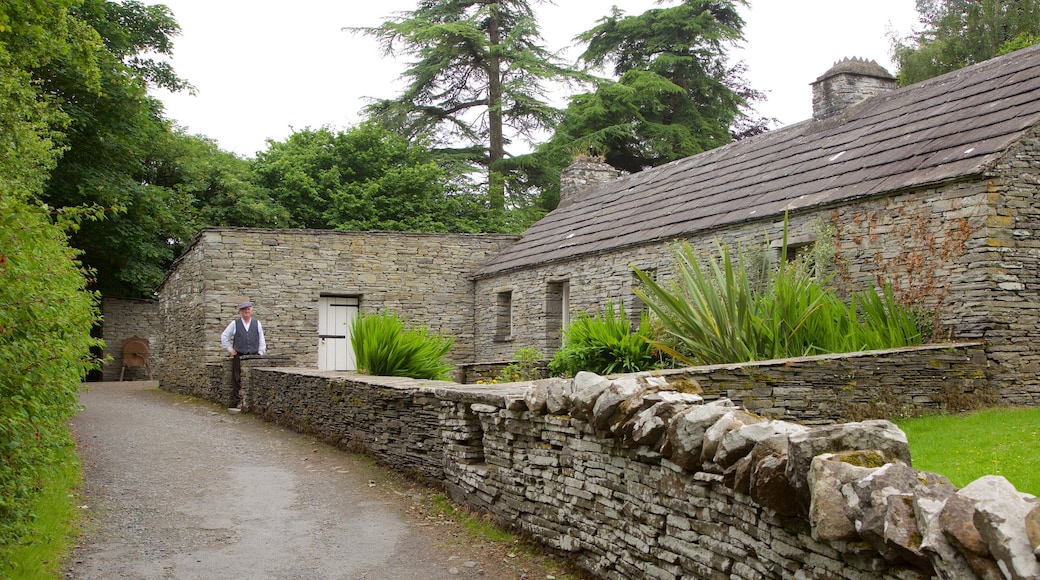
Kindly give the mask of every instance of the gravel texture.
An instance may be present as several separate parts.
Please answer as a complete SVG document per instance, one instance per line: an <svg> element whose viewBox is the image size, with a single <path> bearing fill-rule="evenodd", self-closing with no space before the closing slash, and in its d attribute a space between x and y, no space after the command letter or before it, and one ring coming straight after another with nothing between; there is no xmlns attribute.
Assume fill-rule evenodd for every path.
<svg viewBox="0 0 1040 580"><path fill-rule="evenodd" d="M430 491L374 465L369 459L342 451L248 415L236 415L199 400L158 390L152 382L89 383L80 400L86 409L71 421L84 463L83 509L90 513L65 577L85 580L123 578L158 579L330 579L555 578L552 562L517 559L517 548L463 534L455 523L428 513Z"/></svg>

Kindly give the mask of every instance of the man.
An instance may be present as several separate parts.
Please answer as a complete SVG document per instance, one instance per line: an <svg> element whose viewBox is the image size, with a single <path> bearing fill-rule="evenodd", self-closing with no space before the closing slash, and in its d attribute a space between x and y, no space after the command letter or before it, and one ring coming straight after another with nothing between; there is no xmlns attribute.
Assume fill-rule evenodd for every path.
<svg viewBox="0 0 1040 580"><path fill-rule="evenodd" d="M238 409L240 404L241 378L241 355L264 355L266 351L266 343L263 330L259 320L252 320L253 302L246 301L238 305L239 318L231 322L223 332L221 336L221 344L233 358L232 364L233 386L231 397L231 409Z"/></svg>

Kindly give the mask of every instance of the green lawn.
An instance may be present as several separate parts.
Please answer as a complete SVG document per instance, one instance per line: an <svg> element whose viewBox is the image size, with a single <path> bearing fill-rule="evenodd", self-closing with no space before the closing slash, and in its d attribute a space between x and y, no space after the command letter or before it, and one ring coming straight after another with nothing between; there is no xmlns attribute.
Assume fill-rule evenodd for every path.
<svg viewBox="0 0 1040 580"><path fill-rule="evenodd" d="M963 415L931 416L895 421L908 437L914 468L944 475L960 488L984 475L999 475L1005 477L1020 491L1040 497L1040 408L1022 409L993 409Z"/></svg>

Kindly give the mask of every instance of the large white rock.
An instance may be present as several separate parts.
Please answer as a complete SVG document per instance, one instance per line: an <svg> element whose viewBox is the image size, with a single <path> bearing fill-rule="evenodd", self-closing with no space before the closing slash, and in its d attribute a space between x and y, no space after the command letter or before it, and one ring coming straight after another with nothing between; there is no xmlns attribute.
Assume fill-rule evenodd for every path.
<svg viewBox="0 0 1040 580"><path fill-rule="evenodd" d="M1015 580L1034 579L1040 578L1040 565L1030 543L1026 526L1026 516L1037 504L1037 497L1018 492L1013 485L1001 476L985 476L974 481L960 490L958 494L973 500L975 504L974 523L1005 577Z"/></svg>

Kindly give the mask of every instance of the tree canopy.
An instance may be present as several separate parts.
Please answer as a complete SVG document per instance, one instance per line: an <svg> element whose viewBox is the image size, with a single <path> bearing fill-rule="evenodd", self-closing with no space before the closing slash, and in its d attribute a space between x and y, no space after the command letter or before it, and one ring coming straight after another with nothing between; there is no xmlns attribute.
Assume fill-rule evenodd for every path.
<svg viewBox="0 0 1040 580"><path fill-rule="evenodd" d="M103 212L104 219L84 221L72 234L71 243L83 251L83 261L96 271L95 289L112 296L147 296L163 276L164 268L174 259L179 242L192 234L191 200L177 191L156 183L154 166L166 153L162 148L171 129L162 114L161 104L147 93L149 85L178 90L188 86L164 63L143 55L170 53L170 37L179 30L167 8L131 2L118 3L101 0L83 0L70 6L68 13L84 30L93 31L92 60L96 68L87 74L73 63L78 54L74 50L34 67L32 73L67 122L54 137L63 150L40 198L50 206L61 208L94 208Z"/></svg>
<svg viewBox="0 0 1040 580"><path fill-rule="evenodd" d="M916 0L922 29L906 39L893 39L893 52L899 71L896 77L903 86L924 80L1040 42L1040 4L1034 0Z"/></svg>
<svg viewBox="0 0 1040 580"><path fill-rule="evenodd" d="M435 147L457 159L463 159L485 169L490 207L499 213L506 209L507 147L517 137L532 138L538 131L555 126L560 112L548 103L544 83L576 76L574 71L560 64L552 53L540 45L540 34L531 6L540 0L419 0L416 10L403 13L375 28L355 28L350 30L378 37L385 55L403 53L417 57L403 75L409 86L394 100L377 100L366 109L372 118L409 137L433 135Z"/></svg>
<svg viewBox="0 0 1040 580"><path fill-rule="evenodd" d="M325 128L297 131L283 142L269 142L269 148L258 155L254 167L257 182L281 207L288 208L288 226L325 229L455 232L473 232L488 231L488 212L483 198L458 185L461 179L434 161L434 154L420 142L415 143L374 123L365 123L345 132Z"/></svg>
<svg viewBox="0 0 1040 580"><path fill-rule="evenodd" d="M594 92L574 95L552 138L538 150L553 166L562 167L576 154L596 154L613 166L633 173L723 145L734 139L765 131L768 121L751 119L749 102L761 98L761 94L747 87L740 77L744 66L727 64L727 49L743 38L743 20L736 9L743 1L684 0L676 6L651 10L629 17L616 8L593 28L575 38L587 46L579 59L590 69L608 69L617 79L600 79Z"/></svg>

